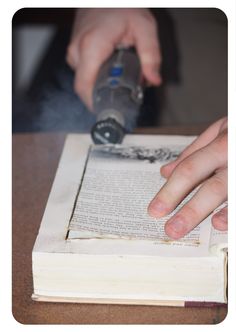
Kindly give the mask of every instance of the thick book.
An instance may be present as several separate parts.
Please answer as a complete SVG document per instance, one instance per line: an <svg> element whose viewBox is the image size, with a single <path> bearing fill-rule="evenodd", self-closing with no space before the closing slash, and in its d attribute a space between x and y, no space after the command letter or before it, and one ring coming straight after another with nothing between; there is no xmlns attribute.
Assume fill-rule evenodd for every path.
<svg viewBox="0 0 236 332"><path fill-rule="evenodd" d="M227 232L216 231L211 224L211 216L209 216L185 237L177 241L172 240L164 233L164 225L170 215L160 219L151 218L147 212L148 203L165 182L160 173L160 166L177 157L186 146L191 143L194 137L186 136L126 135L123 145L92 145L90 136L86 134L70 134L67 138L36 241L32 252L33 292L32 299L40 301L69 302L141 304L183 306L189 304L222 304L227 302L226 294L227 282ZM194 192L188 195L172 214L190 199Z"/></svg>

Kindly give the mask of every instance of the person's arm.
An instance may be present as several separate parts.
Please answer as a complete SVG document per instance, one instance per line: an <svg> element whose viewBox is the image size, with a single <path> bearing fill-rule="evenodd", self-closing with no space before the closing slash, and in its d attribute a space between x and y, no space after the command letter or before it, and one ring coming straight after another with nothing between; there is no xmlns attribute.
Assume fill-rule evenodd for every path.
<svg viewBox="0 0 236 332"><path fill-rule="evenodd" d="M170 213L184 198L187 194L200 184L200 188L190 201L183 206L177 213L166 222L165 229L167 235L174 239L179 239L188 233L210 214L210 213L227 199L227 117L219 120L212 125L195 140L191 145L186 148L176 160L162 167L161 174L168 180L151 202L148 208L149 214L155 218L159 218ZM227 206L212 217L213 226L217 229L222 230L227 230Z"/></svg>
<svg viewBox="0 0 236 332"><path fill-rule="evenodd" d="M135 46L140 59L144 78L152 85L159 85L161 81L160 71L161 57L160 47L157 32L156 22L149 9L94 9L78 9L75 20L72 36L67 51L67 62L75 72L75 76L74 89L80 96L90 110L92 110L92 91L99 70L102 64L113 52L118 45L131 46Z"/></svg>

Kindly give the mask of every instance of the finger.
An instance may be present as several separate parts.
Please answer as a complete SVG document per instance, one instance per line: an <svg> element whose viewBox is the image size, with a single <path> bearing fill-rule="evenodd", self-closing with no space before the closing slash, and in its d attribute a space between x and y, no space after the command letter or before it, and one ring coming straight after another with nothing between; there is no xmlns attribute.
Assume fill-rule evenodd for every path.
<svg viewBox="0 0 236 332"><path fill-rule="evenodd" d="M196 227L199 223L203 220L216 208L226 200L227 194L227 170L223 170L212 177L204 183L198 191L188 203L182 208L166 223L165 227L165 231L167 235L171 238L176 240L183 237Z"/></svg>
<svg viewBox="0 0 236 332"><path fill-rule="evenodd" d="M154 217L159 218L171 212L183 199L191 190L212 174L215 170L225 166L225 162L227 159L227 136L225 135L222 137L217 137L215 140L205 147L195 152L183 160L174 170L165 184L151 202L148 208L148 213Z"/></svg>
<svg viewBox="0 0 236 332"><path fill-rule="evenodd" d="M67 49L66 56L66 61L73 70L75 70L78 65L79 61L79 38L74 38L70 43Z"/></svg>
<svg viewBox="0 0 236 332"><path fill-rule="evenodd" d="M225 117L221 119L222 121L221 125L220 126L220 131L226 130L228 127L228 119L229 118Z"/></svg>
<svg viewBox="0 0 236 332"><path fill-rule="evenodd" d="M163 166L162 166L161 170L160 170L163 177L168 178L178 164L189 155L205 146L215 139L219 133L219 130L226 124L224 123L228 121L224 118L217 121L210 126L200 135L186 148L182 152L177 159Z"/></svg>
<svg viewBox="0 0 236 332"><path fill-rule="evenodd" d="M75 82L75 90L80 96L91 111L92 109L92 93L98 72L101 66L106 59L112 54L114 47L113 43L108 40L101 40L101 33L93 33L91 37L87 37L80 41L80 56L79 63L76 69Z"/></svg>
<svg viewBox="0 0 236 332"><path fill-rule="evenodd" d="M154 21L150 21L152 22L147 22L144 26L143 21L140 25L138 21L136 25L133 29L135 45L140 59L143 74L145 78L149 82L154 85L161 85L160 65L161 67L161 54L159 42L158 43L157 29Z"/></svg>
<svg viewBox="0 0 236 332"><path fill-rule="evenodd" d="M224 207L224 208L219 211L220 212L215 213L212 217L212 224L215 229L222 231L226 231L228 228L228 207Z"/></svg>
<svg viewBox="0 0 236 332"><path fill-rule="evenodd" d="M72 29L71 35L71 39L69 44L67 48L66 57L66 61L73 70L75 70L77 65L78 65L79 59L79 38L80 34L78 32L81 19L80 14L81 10L79 9L77 9L75 15L74 23Z"/></svg>

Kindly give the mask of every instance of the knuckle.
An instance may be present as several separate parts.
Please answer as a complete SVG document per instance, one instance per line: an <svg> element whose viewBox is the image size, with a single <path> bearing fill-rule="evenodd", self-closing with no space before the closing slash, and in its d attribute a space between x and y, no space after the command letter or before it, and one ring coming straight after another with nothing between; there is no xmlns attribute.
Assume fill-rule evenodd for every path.
<svg viewBox="0 0 236 332"><path fill-rule="evenodd" d="M184 160L183 159L187 157L188 154L185 148L180 154L179 153L178 159Z"/></svg>
<svg viewBox="0 0 236 332"><path fill-rule="evenodd" d="M94 35L94 33L91 29L91 31L85 33L80 37L79 44L79 48L80 50L87 49L92 44Z"/></svg>
<svg viewBox="0 0 236 332"><path fill-rule="evenodd" d="M214 195L220 196L225 195L225 193L227 190L226 184L224 180L220 177L216 175L214 178L210 179L208 183L210 190Z"/></svg>
<svg viewBox="0 0 236 332"><path fill-rule="evenodd" d="M156 22L153 16L149 14L150 15L144 15L142 18L146 26L147 27L154 30L155 28L156 30Z"/></svg>
<svg viewBox="0 0 236 332"><path fill-rule="evenodd" d="M146 45L146 48L141 50L140 55L141 61L143 66L144 66L148 69L153 70L154 67L157 71L158 70L161 64L161 57L156 47L147 47Z"/></svg>
<svg viewBox="0 0 236 332"><path fill-rule="evenodd" d="M151 15L150 16L148 19L148 24L151 30L152 28L154 32L156 32L158 27L156 19Z"/></svg>
<svg viewBox="0 0 236 332"><path fill-rule="evenodd" d="M141 14L133 16L133 24L145 27L146 28L142 30L144 31L146 31L155 30L156 32L157 27L157 23L153 15L148 11L143 11Z"/></svg>
<svg viewBox="0 0 236 332"><path fill-rule="evenodd" d="M227 152L228 138L228 133L224 131L224 132L217 137L215 146L217 154L218 153L220 153L220 155L225 154L226 150Z"/></svg>
<svg viewBox="0 0 236 332"><path fill-rule="evenodd" d="M146 11L143 11L141 16L144 21L150 26L156 26L156 22L155 18L149 10L144 10Z"/></svg>
<svg viewBox="0 0 236 332"><path fill-rule="evenodd" d="M180 176L186 178L192 177L194 172L195 168L194 162L189 158L190 159L186 159L179 164L176 168L176 173Z"/></svg>
<svg viewBox="0 0 236 332"><path fill-rule="evenodd" d="M145 23L147 31L147 32L151 32L152 35L156 37L156 41L157 39L157 24L155 19L151 16Z"/></svg>
<svg viewBox="0 0 236 332"><path fill-rule="evenodd" d="M196 221L199 220L200 216L198 210L198 209L193 206L189 204L187 204L183 207L182 212L183 216L184 215L186 220Z"/></svg>

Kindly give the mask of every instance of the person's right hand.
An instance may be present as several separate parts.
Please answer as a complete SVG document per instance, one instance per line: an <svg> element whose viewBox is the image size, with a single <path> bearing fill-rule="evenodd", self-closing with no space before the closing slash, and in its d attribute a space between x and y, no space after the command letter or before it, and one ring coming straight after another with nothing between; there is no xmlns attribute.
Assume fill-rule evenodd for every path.
<svg viewBox="0 0 236 332"><path fill-rule="evenodd" d="M222 118L214 123L198 137L187 147L183 151L176 160L172 161L161 168L161 173L167 180L161 189L156 195L149 205L148 208L149 215L158 219L166 215L174 210L193 189L200 187L189 201L166 222L165 227L166 234L171 238L176 240L184 236L192 230L218 207L227 200L227 191L228 182L227 178L228 168L228 125L227 118ZM228 225L227 206L224 206L212 216L212 223L215 228L222 231L227 230Z"/></svg>
<svg viewBox="0 0 236 332"><path fill-rule="evenodd" d="M78 9L76 16L72 37L67 50L67 62L75 72L74 88L89 109L92 110L92 92L96 79L99 70L104 61L110 56L118 45L122 45L126 47L135 46L141 63L142 72L144 77L148 83L157 86L161 84L160 68L161 58L160 46L158 40L156 23L154 18L148 9L137 9Z"/></svg>

